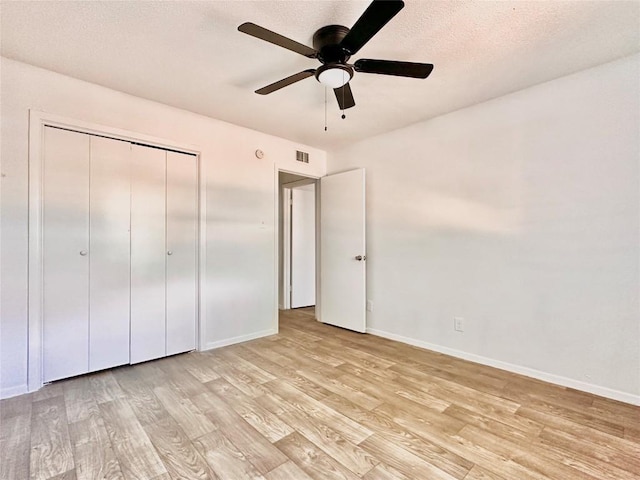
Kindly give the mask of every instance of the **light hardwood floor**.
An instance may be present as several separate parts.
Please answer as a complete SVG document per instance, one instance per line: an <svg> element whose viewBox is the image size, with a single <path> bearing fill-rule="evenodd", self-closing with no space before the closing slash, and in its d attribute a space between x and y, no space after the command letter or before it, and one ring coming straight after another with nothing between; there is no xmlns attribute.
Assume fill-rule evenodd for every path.
<svg viewBox="0 0 640 480"><path fill-rule="evenodd" d="M89 375L49 385L37 392L0 402L0 478L9 480L34 479L122 479L167 480L174 479L355 480L394 480L463 479L467 480L588 479L640 479L640 408L367 335L358 334L314 322L312 308L281 314L281 334L205 353L192 353Z"/></svg>

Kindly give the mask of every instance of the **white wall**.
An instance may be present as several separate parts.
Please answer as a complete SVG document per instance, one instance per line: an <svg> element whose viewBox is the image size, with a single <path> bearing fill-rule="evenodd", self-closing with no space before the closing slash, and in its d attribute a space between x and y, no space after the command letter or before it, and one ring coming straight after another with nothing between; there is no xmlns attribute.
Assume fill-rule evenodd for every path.
<svg viewBox="0 0 640 480"><path fill-rule="evenodd" d="M368 327L376 333L634 403L640 403L639 210L640 106L640 56L635 55L355 144L342 150L329 152L329 173L360 167L367 168L368 296L375 309L368 315ZM465 332L454 332L453 316L465 317Z"/></svg>
<svg viewBox="0 0 640 480"><path fill-rule="evenodd" d="M33 109L190 145L200 150L206 178L207 240L205 303L207 316L204 320L207 346L214 346L273 331L277 327L276 310L276 235L274 202L276 198L277 168L315 177L324 175L326 167L326 153L320 150L111 90L17 62L2 58L1 85L1 135L2 175L1 207L2 221L1 245L0 340L0 396L20 393L26 389L27 370L28 120L28 110ZM301 149L310 153L310 164L295 162L295 149ZM258 147L266 153L260 161L253 154Z"/></svg>

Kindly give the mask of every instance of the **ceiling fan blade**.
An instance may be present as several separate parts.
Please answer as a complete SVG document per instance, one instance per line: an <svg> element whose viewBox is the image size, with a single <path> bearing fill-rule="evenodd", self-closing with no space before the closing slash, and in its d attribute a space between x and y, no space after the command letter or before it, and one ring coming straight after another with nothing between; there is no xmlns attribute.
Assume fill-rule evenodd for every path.
<svg viewBox="0 0 640 480"><path fill-rule="evenodd" d="M309 69L298 73L266 86L260 89L254 92L261 95L266 95L292 84L307 78L314 75L316 69Z"/></svg>
<svg viewBox="0 0 640 480"><path fill-rule="evenodd" d="M310 58L315 58L318 53L312 48L283 36L258 25L249 22L245 22L237 28L239 31L276 45Z"/></svg>
<svg viewBox="0 0 640 480"><path fill-rule="evenodd" d="M344 86L334 89L334 92L339 105L340 109L343 110L354 107L355 103L349 82L344 85Z"/></svg>
<svg viewBox="0 0 640 480"><path fill-rule="evenodd" d="M403 0L374 0L352 27L349 33L341 40L341 45L353 55L357 52L385 25L405 6Z"/></svg>
<svg viewBox="0 0 640 480"><path fill-rule="evenodd" d="M354 64L354 68L357 72L381 74L417 78L427 78L435 67L431 64L396 61L365 59L359 59Z"/></svg>

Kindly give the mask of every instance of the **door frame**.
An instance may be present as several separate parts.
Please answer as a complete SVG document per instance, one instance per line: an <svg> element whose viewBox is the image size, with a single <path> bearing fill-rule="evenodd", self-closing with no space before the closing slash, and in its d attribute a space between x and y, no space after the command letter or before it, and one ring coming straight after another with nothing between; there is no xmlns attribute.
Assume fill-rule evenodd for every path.
<svg viewBox="0 0 640 480"><path fill-rule="evenodd" d="M283 218L283 246L282 244L283 260L281 263L283 270L283 279L284 297L282 305L282 309L288 310L292 308L291 305L292 286L291 281L292 259L292 235L291 224L292 208L291 196L292 190L298 187L310 185L314 185L314 208L318 214L316 190L319 184L319 179L309 177L305 179L284 184L282 184L283 192L282 201L282 207L279 211ZM318 247L317 241L318 237L317 230L319 225L316 214L315 229L316 243L314 251L316 258L316 269L318 265L317 251Z"/></svg>
<svg viewBox="0 0 640 480"><path fill-rule="evenodd" d="M58 115L30 109L29 113L28 192L29 203L28 212L28 328L27 391L34 392L43 386L43 246L43 148L45 127L54 127L75 131L81 133L106 137L131 142L141 143L148 146L188 153L196 156L198 209L196 262L197 272L197 293L196 346L198 351L204 349L206 304L203 300L206 268L206 178L200 150L197 146L178 143L173 141L113 127L83 121Z"/></svg>
<svg viewBox="0 0 640 480"><path fill-rule="evenodd" d="M290 263L290 246L286 247L286 241L283 245L284 238L281 239L279 223L282 217L285 229L291 214L285 216L284 209L290 205L290 201L283 196L281 201L279 177L279 172L291 174L304 178L300 180L281 185L283 189L293 187L315 183L316 234L316 304L316 316L320 308L319 299L319 227L319 212L320 206L319 202L320 180L321 176L315 176L281 168L276 165L274 167L275 199L274 205L275 211L275 268L274 283L275 287L274 306L274 318L275 320L274 331L279 332L280 291L281 285L279 276L281 265L281 259L284 260L280 255L289 255L289 265ZM289 280L289 273L285 270L283 273L283 282L286 273L287 283ZM289 299L286 303L285 309L290 309L290 294ZM285 289L285 293L290 292L290 287Z"/></svg>
<svg viewBox="0 0 640 480"><path fill-rule="evenodd" d="M291 220L291 210L292 206L291 197L291 189L282 184L282 197L282 205L279 210L282 220L283 229L282 234L279 238L282 243L282 248L278 251L282 251L282 260L278 263L282 273L282 284L279 285L283 292L282 303L278 306L284 310L289 310L291 307Z"/></svg>

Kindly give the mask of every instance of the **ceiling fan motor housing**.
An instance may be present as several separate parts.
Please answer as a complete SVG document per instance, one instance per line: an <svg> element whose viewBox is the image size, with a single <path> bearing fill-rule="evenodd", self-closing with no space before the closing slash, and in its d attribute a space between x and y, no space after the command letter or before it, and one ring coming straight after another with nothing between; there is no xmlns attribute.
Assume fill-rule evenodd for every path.
<svg viewBox="0 0 640 480"><path fill-rule="evenodd" d="M345 64L350 57L350 52L340 45L343 38L349 33L350 29L344 26L338 25L330 25L321 28L314 33L313 38L313 47L318 53L317 58L324 64L338 63Z"/></svg>

